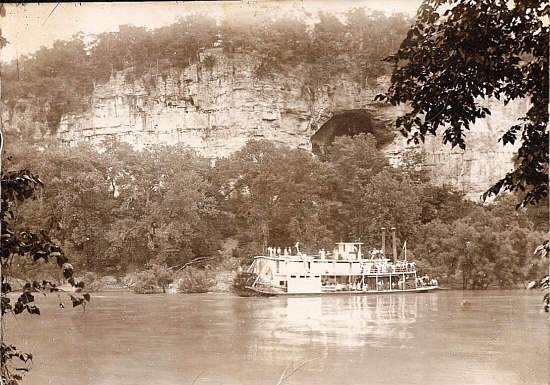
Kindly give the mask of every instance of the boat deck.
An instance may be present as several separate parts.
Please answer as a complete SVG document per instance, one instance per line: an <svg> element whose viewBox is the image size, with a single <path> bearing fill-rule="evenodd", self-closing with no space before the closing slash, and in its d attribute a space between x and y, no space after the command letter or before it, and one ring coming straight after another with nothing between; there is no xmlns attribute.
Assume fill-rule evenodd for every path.
<svg viewBox="0 0 550 385"><path fill-rule="evenodd" d="M354 290L350 291L326 291L315 293L291 293L285 292L281 290L274 290L264 289L257 287L246 286L246 288L255 292L262 295L269 296L311 296L334 295L358 295L381 294L417 293L434 291L440 289L439 286L428 286L416 288L409 289L395 290L383 290L375 291L377 290L363 291Z"/></svg>

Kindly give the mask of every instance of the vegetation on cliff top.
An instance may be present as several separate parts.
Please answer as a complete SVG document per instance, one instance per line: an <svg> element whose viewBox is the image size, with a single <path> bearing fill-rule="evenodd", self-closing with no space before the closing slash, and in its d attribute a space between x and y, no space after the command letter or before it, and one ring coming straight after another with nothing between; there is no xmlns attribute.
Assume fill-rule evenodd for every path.
<svg viewBox="0 0 550 385"><path fill-rule="evenodd" d="M27 105L18 102L28 99L39 106L39 111L33 119L46 122L50 130L55 131L63 114L83 111L88 107L94 85L106 82L115 71L128 69L128 76L139 78L146 73L161 74L172 68L183 68L197 61L200 50L220 43L228 55L241 52L256 56L260 61L255 73L260 77L284 70L285 66L303 63L308 65L310 69L304 76L304 84L313 89L326 81L327 77L342 72L351 72L362 85L380 75L389 73L388 66L380 60L394 52L410 24L410 20L402 15L386 16L380 13L367 14L362 8L350 11L342 21L332 14L320 13L316 22L311 26L304 21L293 17L283 16L272 18L267 15L248 18L235 18L227 16L218 23L213 18L202 15L188 16L171 25L153 30L132 26L120 26L118 32L101 33L93 38L78 33L69 41L56 41L51 48L43 48L31 55L21 57L15 62L2 68L2 101L12 108L25 109Z"/></svg>

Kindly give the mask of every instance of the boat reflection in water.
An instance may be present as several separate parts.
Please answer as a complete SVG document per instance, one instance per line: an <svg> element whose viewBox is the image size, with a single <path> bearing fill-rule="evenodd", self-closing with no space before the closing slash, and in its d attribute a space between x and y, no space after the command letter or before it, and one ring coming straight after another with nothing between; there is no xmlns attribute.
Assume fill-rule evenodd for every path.
<svg viewBox="0 0 550 385"><path fill-rule="evenodd" d="M432 295L413 296L405 294L400 295L343 296L278 297L267 300L257 300L258 308L250 309L256 318L260 318L265 321L256 324L257 329L253 332L261 338L270 338L279 342L270 347L264 346L259 353L257 345L252 347L251 354L261 354L267 357L271 355L279 357L283 350L292 356L298 347L306 349L312 346L317 346L315 356L326 356L331 349L345 347L352 349L364 347L385 347L399 341L402 345L415 338L413 329L419 315L418 308L437 310L437 298ZM357 354L362 355L363 351L359 349Z"/></svg>

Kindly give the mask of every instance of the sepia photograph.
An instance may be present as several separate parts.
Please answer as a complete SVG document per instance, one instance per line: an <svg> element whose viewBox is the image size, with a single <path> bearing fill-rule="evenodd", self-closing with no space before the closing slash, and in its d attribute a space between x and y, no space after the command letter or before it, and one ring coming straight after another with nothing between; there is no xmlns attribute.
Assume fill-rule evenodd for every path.
<svg viewBox="0 0 550 385"><path fill-rule="evenodd" d="M1 250L0 255L0 385L550 385L549 94L550 3L543 0L245 0L237 1L49 2L0 3Z"/></svg>

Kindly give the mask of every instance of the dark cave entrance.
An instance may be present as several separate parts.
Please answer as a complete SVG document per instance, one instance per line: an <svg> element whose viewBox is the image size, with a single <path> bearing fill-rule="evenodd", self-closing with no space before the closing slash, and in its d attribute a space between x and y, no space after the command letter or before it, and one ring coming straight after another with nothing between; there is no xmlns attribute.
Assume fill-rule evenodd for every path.
<svg viewBox="0 0 550 385"><path fill-rule="evenodd" d="M312 150L316 155L320 155L324 154L326 150L334 141L336 137L344 136L348 136L352 137L361 133L371 133L376 139L379 148L391 142L394 138L394 134L390 128L383 123L375 119L371 114L364 110L350 110L336 114L325 123L319 129L311 138Z"/></svg>

